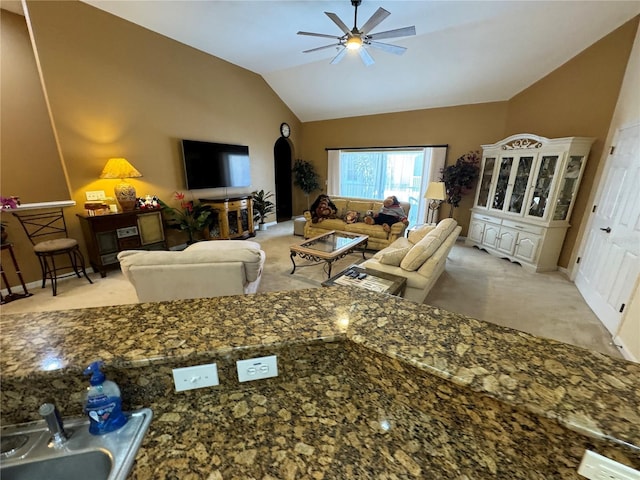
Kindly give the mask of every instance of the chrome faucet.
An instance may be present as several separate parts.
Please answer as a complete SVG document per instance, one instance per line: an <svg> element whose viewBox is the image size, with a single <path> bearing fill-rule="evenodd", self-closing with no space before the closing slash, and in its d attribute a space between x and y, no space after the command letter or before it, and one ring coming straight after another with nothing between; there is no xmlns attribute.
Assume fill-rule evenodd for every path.
<svg viewBox="0 0 640 480"><path fill-rule="evenodd" d="M65 444L69 437L64 430L62 420L58 411L54 404L50 403L44 403L39 409L39 414L46 420L47 426L52 436L52 441L53 447L58 448L62 447Z"/></svg>

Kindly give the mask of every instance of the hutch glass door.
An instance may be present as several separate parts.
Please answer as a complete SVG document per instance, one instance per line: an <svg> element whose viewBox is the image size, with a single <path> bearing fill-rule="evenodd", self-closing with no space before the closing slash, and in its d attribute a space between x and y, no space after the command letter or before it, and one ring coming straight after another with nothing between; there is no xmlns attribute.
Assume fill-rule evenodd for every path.
<svg viewBox="0 0 640 480"><path fill-rule="evenodd" d="M539 218L544 218L547 205L550 199L551 190L559 156L557 155L545 155L541 159L536 177L533 193L529 205L528 216Z"/></svg>
<svg viewBox="0 0 640 480"><path fill-rule="evenodd" d="M558 191L558 196L553 216L553 220L568 220L570 213L572 201L578 186L578 182L584 160L584 156L571 156L563 174L560 187Z"/></svg>
<svg viewBox="0 0 640 480"><path fill-rule="evenodd" d="M496 157L486 157L484 163L480 182L479 187L478 199L477 200L476 205L482 207L487 208L488 204L489 194L492 181L493 177L493 173Z"/></svg>
<svg viewBox="0 0 640 480"><path fill-rule="evenodd" d="M500 161L498 174L493 201L491 208L493 209L502 211L504 208L508 185L514 158L512 157L501 157Z"/></svg>
<svg viewBox="0 0 640 480"><path fill-rule="evenodd" d="M521 214L525 200L527 191L527 187L533 163L534 157L532 156L527 156L518 158L518 164L515 177L513 181L513 187L508 202L508 212L512 213Z"/></svg>

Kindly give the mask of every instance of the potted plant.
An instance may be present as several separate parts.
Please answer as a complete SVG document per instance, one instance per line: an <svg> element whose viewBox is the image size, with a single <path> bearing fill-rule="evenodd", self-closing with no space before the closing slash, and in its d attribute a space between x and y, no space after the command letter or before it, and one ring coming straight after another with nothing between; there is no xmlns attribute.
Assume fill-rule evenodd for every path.
<svg viewBox="0 0 640 480"><path fill-rule="evenodd" d="M266 230L265 217L269 214L274 212L275 206L269 199L274 196L272 192L266 192L263 190L252 192L253 205L254 221L259 221L259 230Z"/></svg>
<svg viewBox="0 0 640 480"><path fill-rule="evenodd" d="M442 180L445 184L447 197L447 201L451 206L449 217L453 217L453 210L459 206L462 196L473 188L475 182L479 176L480 152L476 151L471 151L458 158L455 164L445 167L442 171Z"/></svg>
<svg viewBox="0 0 640 480"><path fill-rule="evenodd" d="M208 230L213 220L211 217L212 211L210 205L203 205L197 201L186 201L184 193L176 192L174 196L180 203L180 209L171 207L158 198L158 202L162 208L168 220L167 226L188 232L189 237L188 244L192 244L197 236L206 237L204 232Z"/></svg>
<svg viewBox="0 0 640 480"><path fill-rule="evenodd" d="M311 163L301 159L297 159L295 162L292 170L294 174L294 185L298 186L302 190L306 197L307 203L307 211L310 207L309 200L309 195L313 192L321 189L320 178L318 174Z"/></svg>

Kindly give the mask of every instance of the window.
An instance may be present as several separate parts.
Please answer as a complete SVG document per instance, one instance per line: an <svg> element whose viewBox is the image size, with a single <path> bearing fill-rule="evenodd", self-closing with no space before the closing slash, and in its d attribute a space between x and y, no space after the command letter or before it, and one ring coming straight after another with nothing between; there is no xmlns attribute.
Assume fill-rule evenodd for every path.
<svg viewBox="0 0 640 480"><path fill-rule="evenodd" d="M408 217L411 226L425 222L426 202L423 196L429 181L439 181L447 147L367 149L349 150L329 150L328 194L348 197L382 199L393 194L400 200L409 202L411 206Z"/></svg>

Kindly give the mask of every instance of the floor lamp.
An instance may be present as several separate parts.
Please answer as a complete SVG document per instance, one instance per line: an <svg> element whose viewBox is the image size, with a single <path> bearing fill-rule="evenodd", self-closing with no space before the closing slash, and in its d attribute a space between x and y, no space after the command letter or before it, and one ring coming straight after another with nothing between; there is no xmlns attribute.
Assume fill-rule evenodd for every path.
<svg viewBox="0 0 640 480"><path fill-rule="evenodd" d="M427 223L434 223L435 212L439 209L442 203L446 198L446 188L444 182L430 182L428 186L427 190L424 196L425 199L429 199L428 209L429 211L427 219Z"/></svg>

